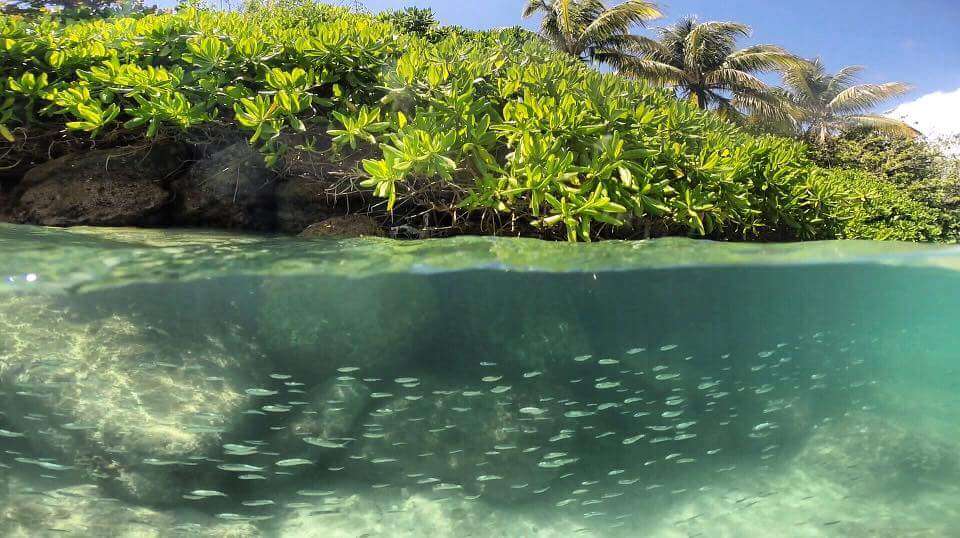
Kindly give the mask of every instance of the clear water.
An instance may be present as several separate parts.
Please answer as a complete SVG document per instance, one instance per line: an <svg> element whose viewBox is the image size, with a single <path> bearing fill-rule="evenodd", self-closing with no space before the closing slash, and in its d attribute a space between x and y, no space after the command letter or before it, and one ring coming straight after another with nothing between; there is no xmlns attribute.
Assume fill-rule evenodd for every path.
<svg viewBox="0 0 960 538"><path fill-rule="evenodd" d="M769 246L716 244L683 240L581 245L473 238L429 242L315 241L179 232L79 229L68 231L0 225L0 536L273 536L286 537L393 536L953 536L960 525L960 378L956 361L960 331L960 252L954 248L856 242Z"/></svg>

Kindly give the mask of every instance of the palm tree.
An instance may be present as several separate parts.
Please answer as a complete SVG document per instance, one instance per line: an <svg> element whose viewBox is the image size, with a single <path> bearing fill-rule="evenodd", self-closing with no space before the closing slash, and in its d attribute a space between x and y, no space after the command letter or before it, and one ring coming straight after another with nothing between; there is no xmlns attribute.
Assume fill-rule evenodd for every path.
<svg viewBox="0 0 960 538"><path fill-rule="evenodd" d="M868 112L881 103L911 91L911 86L901 82L853 85L863 68L859 66L846 67L834 74L827 73L820 58L813 61L796 65L784 72L784 89L780 91L784 108L798 134L813 142L823 144L838 133L855 128L864 128L889 134L915 137L920 133L905 122Z"/></svg>
<svg viewBox="0 0 960 538"><path fill-rule="evenodd" d="M751 28L741 23L715 21L700 23L693 17L687 17L671 26L659 29L659 40L638 37L633 45L635 55L626 57L619 66L622 73L674 88L680 95L693 101L702 109L715 108L733 118L741 118L743 110L762 111L771 117L782 111L777 106L773 89L758 78L754 73L784 70L804 61L775 45L757 45L736 51L737 38L750 36Z"/></svg>
<svg viewBox="0 0 960 538"><path fill-rule="evenodd" d="M603 0L528 0L522 15L527 18L539 13L543 15L540 26L540 33L558 49L586 62L610 63L616 65L627 54L626 49L638 39L629 32L634 25L643 25L648 21L659 18L663 15L654 2L643 0L629 0L608 8Z"/></svg>

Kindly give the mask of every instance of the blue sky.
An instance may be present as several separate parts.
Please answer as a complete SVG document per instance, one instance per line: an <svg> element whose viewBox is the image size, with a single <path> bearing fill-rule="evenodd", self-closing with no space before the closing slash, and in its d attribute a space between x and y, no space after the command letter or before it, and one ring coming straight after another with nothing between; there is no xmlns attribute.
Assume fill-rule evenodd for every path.
<svg viewBox="0 0 960 538"><path fill-rule="evenodd" d="M744 43L775 43L805 57L821 56L831 70L854 64L868 67L862 77L864 82L901 81L913 84L917 89L900 102L914 101L924 95L960 89L960 0L807 0L800 2L777 0L664 0L660 2L667 16L653 25L667 24L684 15L695 14L703 20L733 20L752 25L755 35ZM535 29L535 20L522 21L519 15L525 0L361 0L367 8L376 11L413 6L433 8L443 23L478 28L514 25L520 23ZM160 5L172 5L175 0L159 0ZM351 0L334 0L329 3L349 3Z"/></svg>

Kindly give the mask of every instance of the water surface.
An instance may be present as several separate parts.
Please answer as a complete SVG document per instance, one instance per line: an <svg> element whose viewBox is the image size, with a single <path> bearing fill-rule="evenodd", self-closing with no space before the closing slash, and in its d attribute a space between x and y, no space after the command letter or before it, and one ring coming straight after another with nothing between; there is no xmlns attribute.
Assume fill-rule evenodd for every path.
<svg viewBox="0 0 960 538"><path fill-rule="evenodd" d="M0 533L4 536L461 536L949 536L960 522L957 340L960 317L960 253L954 248L887 243L833 242L787 245L721 244L678 239L581 245L482 237L405 243L382 240L315 241L191 232L0 227Z"/></svg>

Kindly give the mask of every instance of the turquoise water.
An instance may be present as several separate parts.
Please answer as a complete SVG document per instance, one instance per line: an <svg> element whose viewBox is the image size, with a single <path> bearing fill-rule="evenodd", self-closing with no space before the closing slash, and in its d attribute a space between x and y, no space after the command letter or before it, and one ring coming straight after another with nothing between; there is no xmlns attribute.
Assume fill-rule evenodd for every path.
<svg viewBox="0 0 960 538"><path fill-rule="evenodd" d="M188 232L77 229L68 231L0 225L0 536L575 536L954 536L960 522L960 433L957 353L960 315L960 251L954 248L882 243L834 242L793 245L735 245L683 240L577 245L481 238L398 243L384 240L314 241Z"/></svg>

